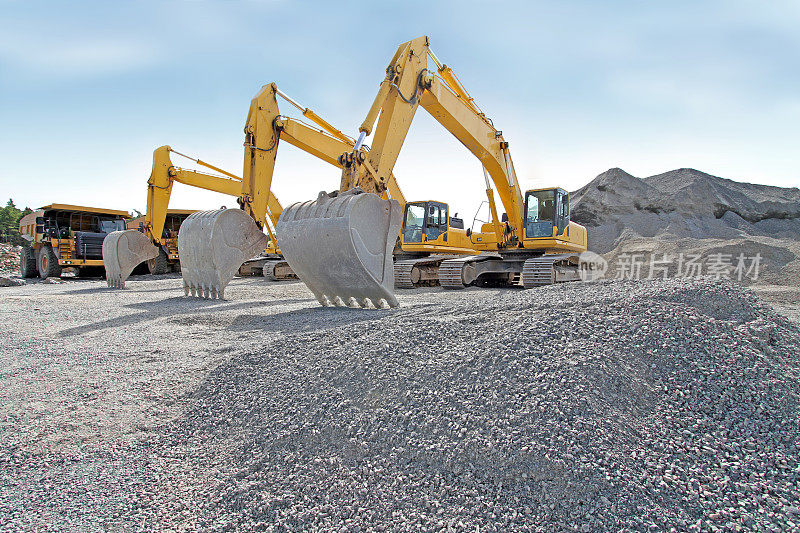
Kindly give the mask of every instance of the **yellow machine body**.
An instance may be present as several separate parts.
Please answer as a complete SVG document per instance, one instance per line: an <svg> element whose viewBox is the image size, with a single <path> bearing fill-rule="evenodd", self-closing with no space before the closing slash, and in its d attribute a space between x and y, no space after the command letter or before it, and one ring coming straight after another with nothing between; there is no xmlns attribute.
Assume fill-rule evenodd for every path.
<svg viewBox="0 0 800 533"><path fill-rule="evenodd" d="M478 234L464 233L470 239L466 249L487 253L447 259L438 264L438 281L447 288L460 288L478 282L496 284L521 284L528 287L554 282L578 279L579 254L586 249L586 229L569 221L569 197L563 189L541 189L542 194L560 201L558 214L546 220L547 197L540 211L526 211L526 201L535 190L523 192L518 181L507 141L473 99L450 67L441 63L430 49L428 37L423 36L400 45L386 68L386 75L359 130L359 138L351 152L341 155L342 173L339 191L359 190L386 198L398 198L397 186L391 173L418 107L422 107L481 162L491 219ZM455 238L455 232L440 220L441 231L435 236L423 235L419 242L410 242L407 234L400 237L403 252L425 247L458 249L463 240ZM432 262L424 257L395 262L395 275L405 276L397 285L408 287L431 276L412 271L421 266L430 269ZM318 263L318 278L331 279L322 269L326 268L326 257L298 252L298 256ZM368 135L372 135L370 147L366 149L363 143ZM500 217L495 192L505 212ZM436 68L428 70L428 58L432 59ZM346 292L346 287L336 287L332 292ZM376 231L386 225L375 224Z"/></svg>
<svg viewBox="0 0 800 533"><path fill-rule="evenodd" d="M567 252L582 252L587 250L587 233L585 227L570 220L570 212L569 193L563 188L541 188L528 190L525 194L525 204L522 228L522 247L529 250L541 250L548 254Z"/></svg>
<svg viewBox="0 0 800 533"><path fill-rule="evenodd" d="M419 202L410 202L405 204L403 220L400 236L400 243L402 251L408 253L449 254L476 254L476 248L463 226L463 221L450 216L448 204L432 200Z"/></svg>
<svg viewBox="0 0 800 533"><path fill-rule="evenodd" d="M21 273L23 277L58 277L64 267L74 268L80 273L91 267L96 268L104 266L101 249L104 238L107 234L125 227L125 219L131 216L126 211L66 204L52 203L22 217L19 226L21 235L29 244L23 248L21 260Z"/></svg>

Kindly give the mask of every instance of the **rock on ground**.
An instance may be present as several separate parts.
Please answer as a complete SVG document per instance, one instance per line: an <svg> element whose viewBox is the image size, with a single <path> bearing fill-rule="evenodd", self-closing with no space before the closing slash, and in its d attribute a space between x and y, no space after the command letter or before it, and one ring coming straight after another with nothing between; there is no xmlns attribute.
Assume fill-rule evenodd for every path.
<svg viewBox="0 0 800 533"><path fill-rule="evenodd" d="M234 279L224 303L180 298L180 281L130 281L131 290L113 292L95 282L13 288L3 293L0 319L18 318L0 344L0 421L0 523L27 529L319 530L620 531L792 530L800 527L799 423L800 329L740 286L714 280L616 281L554 286L528 291L472 289L455 293L434 289L400 292L401 309L376 311L319 308L301 284L266 284L260 279ZM73 308L32 337L20 323L57 305Z"/></svg>
<svg viewBox="0 0 800 533"><path fill-rule="evenodd" d="M0 243L0 275L7 276L13 274L19 274L21 247L6 243Z"/></svg>

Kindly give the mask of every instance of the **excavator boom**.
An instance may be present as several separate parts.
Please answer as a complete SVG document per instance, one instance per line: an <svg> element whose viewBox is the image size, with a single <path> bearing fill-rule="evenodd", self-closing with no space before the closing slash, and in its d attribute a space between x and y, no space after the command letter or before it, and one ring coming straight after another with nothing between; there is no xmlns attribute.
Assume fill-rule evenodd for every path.
<svg viewBox="0 0 800 533"><path fill-rule="evenodd" d="M114 232L108 235L104 241L103 254L109 287L124 288L125 281L136 266L145 261L152 260L165 252L161 249L165 243L164 229L172 187L175 182L233 196L240 196L242 188L242 179L209 163L184 155L168 146L161 146L154 151L152 171L148 183L148 199L145 219L140 231L133 229ZM224 215L224 221L214 227L214 235L221 235L222 229L232 227L236 230L225 238L206 239L204 234L207 226L197 220L209 219L207 212L190 214L182 223L178 238L178 249L186 292L202 296L222 296L225 287L243 261L265 248L266 239L254 219L243 213L244 219L234 215ZM177 154L222 175L215 175L173 166L170 154ZM265 213L277 219L282 208L270 190ZM222 260L226 255L222 250L227 252L228 260ZM239 262L240 255L248 256ZM236 224L229 222L235 216ZM261 246L252 253L252 247Z"/></svg>
<svg viewBox="0 0 800 533"><path fill-rule="evenodd" d="M399 45L386 70L386 75L359 131L359 136L352 150L341 157L342 175L338 195L348 197L347 202L367 202L358 197L391 198L391 173L416 112L420 105L467 148L481 162L486 180L486 191L492 216L489 234L480 235L476 249L494 251L493 256L475 255L441 262L439 280L447 287L462 288L485 273L501 282L512 282L521 276L525 286L533 286L546 277L557 281L559 272L567 272L563 279L570 279L575 268L574 253L586 249L585 228L568 221L568 199L558 193L553 197L562 202L557 221L551 214L551 235L528 237L525 230L528 221L523 192L520 188L507 142L502 133L480 109L453 71L430 51L428 38L423 36ZM358 300L367 265L363 260L351 261L340 253L352 239L387 242L394 227L392 218L396 206L388 204L383 208L383 218L377 215L381 210L370 211L375 218L342 222L341 216L352 216L359 211L346 209L344 201L337 202L339 217L330 217L330 196L321 196L318 200L290 206L279 219L279 241L292 240L292 252L286 258L324 305L333 296ZM382 295L391 279L372 278L373 293ZM565 258L551 261L541 260L540 256L560 251L569 252ZM505 210L505 217L498 219L492 183ZM371 134L372 142L368 151L362 143ZM428 69L428 56L436 65L435 72ZM337 243L337 248L320 246L325 242ZM407 271L414 264L405 260L404 265ZM544 206L542 213L555 210L550 206ZM347 251L360 260L359 251ZM476 274L468 281L464 274L470 272ZM408 286L410 278L402 280L401 285ZM544 228L536 219L537 228Z"/></svg>
<svg viewBox="0 0 800 533"><path fill-rule="evenodd" d="M154 155L153 172L148 183L148 208L145 227L151 241L158 242L164 227L167 206L173 183L177 182L236 196L241 210L218 210L192 214L182 223L178 238L178 247L186 294L214 298L223 296L225 287L243 262L268 245L272 252L283 252L277 248L280 238L278 219L285 213L271 191L272 180L278 144L283 140L337 167L342 167L340 155L353 149L355 142L310 110L301 106L283 93L272 83L262 87L251 102L245 126L244 172L241 178L198 159L189 158L197 164L218 172L222 176L174 167L169 157L171 152L187 157L165 146L157 149ZM318 128L293 118L280 115L277 100L278 95L287 100ZM272 274L288 270L276 261L271 261ZM393 193L403 198L392 175L388 177ZM346 244L324 239L326 245L336 248ZM367 241L368 247L356 246L356 250L374 250L374 243ZM128 254L121 262L136 260ZM267 231L270 237L268 244L262 230ZM365 212L360 201L357 213ZM127 240L133 242L136 237L130 235Z"/></svg>

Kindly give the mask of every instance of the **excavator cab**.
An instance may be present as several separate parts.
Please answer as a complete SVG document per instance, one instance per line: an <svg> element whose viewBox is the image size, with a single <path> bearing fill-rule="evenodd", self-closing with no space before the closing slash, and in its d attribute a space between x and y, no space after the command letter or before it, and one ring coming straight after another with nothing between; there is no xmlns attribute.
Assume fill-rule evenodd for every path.
<svg viewBox="0 0 800 533"><path fill-rule="evenodd" d="M525 197L525 238L551 238L562 235L569 224L569 193L562 188L551 188L547 189L537 189L527 191Z"/></svg>
<svg viewBox="0 0 800 533"><path fill-rule="evenodd" d="M432 201L407 203L402 227L403 239L405 243L418 243L437 240L448 231L448 206L444 203Z"/></svg>
<svg viewBox="0 0 800 533"><path fill-rule="evenodd" d="M401 231L401 246L403 254L407 255L439 253L448 254L473 254L475 250L465 229L463 219L450 215L448 203L436 201L406 202Z"/></svg>

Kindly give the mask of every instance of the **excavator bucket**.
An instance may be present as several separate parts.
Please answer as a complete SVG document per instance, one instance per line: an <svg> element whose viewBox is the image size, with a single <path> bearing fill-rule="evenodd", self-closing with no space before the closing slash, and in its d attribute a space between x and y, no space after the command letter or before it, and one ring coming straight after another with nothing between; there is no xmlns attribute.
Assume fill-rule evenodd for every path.
<svg viewBox="0 0 800 533"><path fill-rule="evenodd" d="M205 298L224 298L224 289L244 262L265 249L267 242L266 237L249 215L243 211L236 209L222 209L192 213L181 225L178 236L178 247L185 294Z"/></svg>
<svg viewBox="0 0 800 533"><path fill-rule="evenodd" d="M146 235L136 230L113 231L103 239L102 250L103 261L108 286L123 289L125 282L136 266L143 262L158 257L159 250Z"/></svg>
<svg viewBox="0 0 800 533"><path fill-rule="evenodd" d="M282 254L295 273L311 290L323 306L395 307L399 305L394 293L394 281L392 253L402 221L400 205L396 200L384 200L372 193L365 193L358 188L336 195L320 194L317 200L295 204L283 210L276 226L277 239Z"/></svg>

